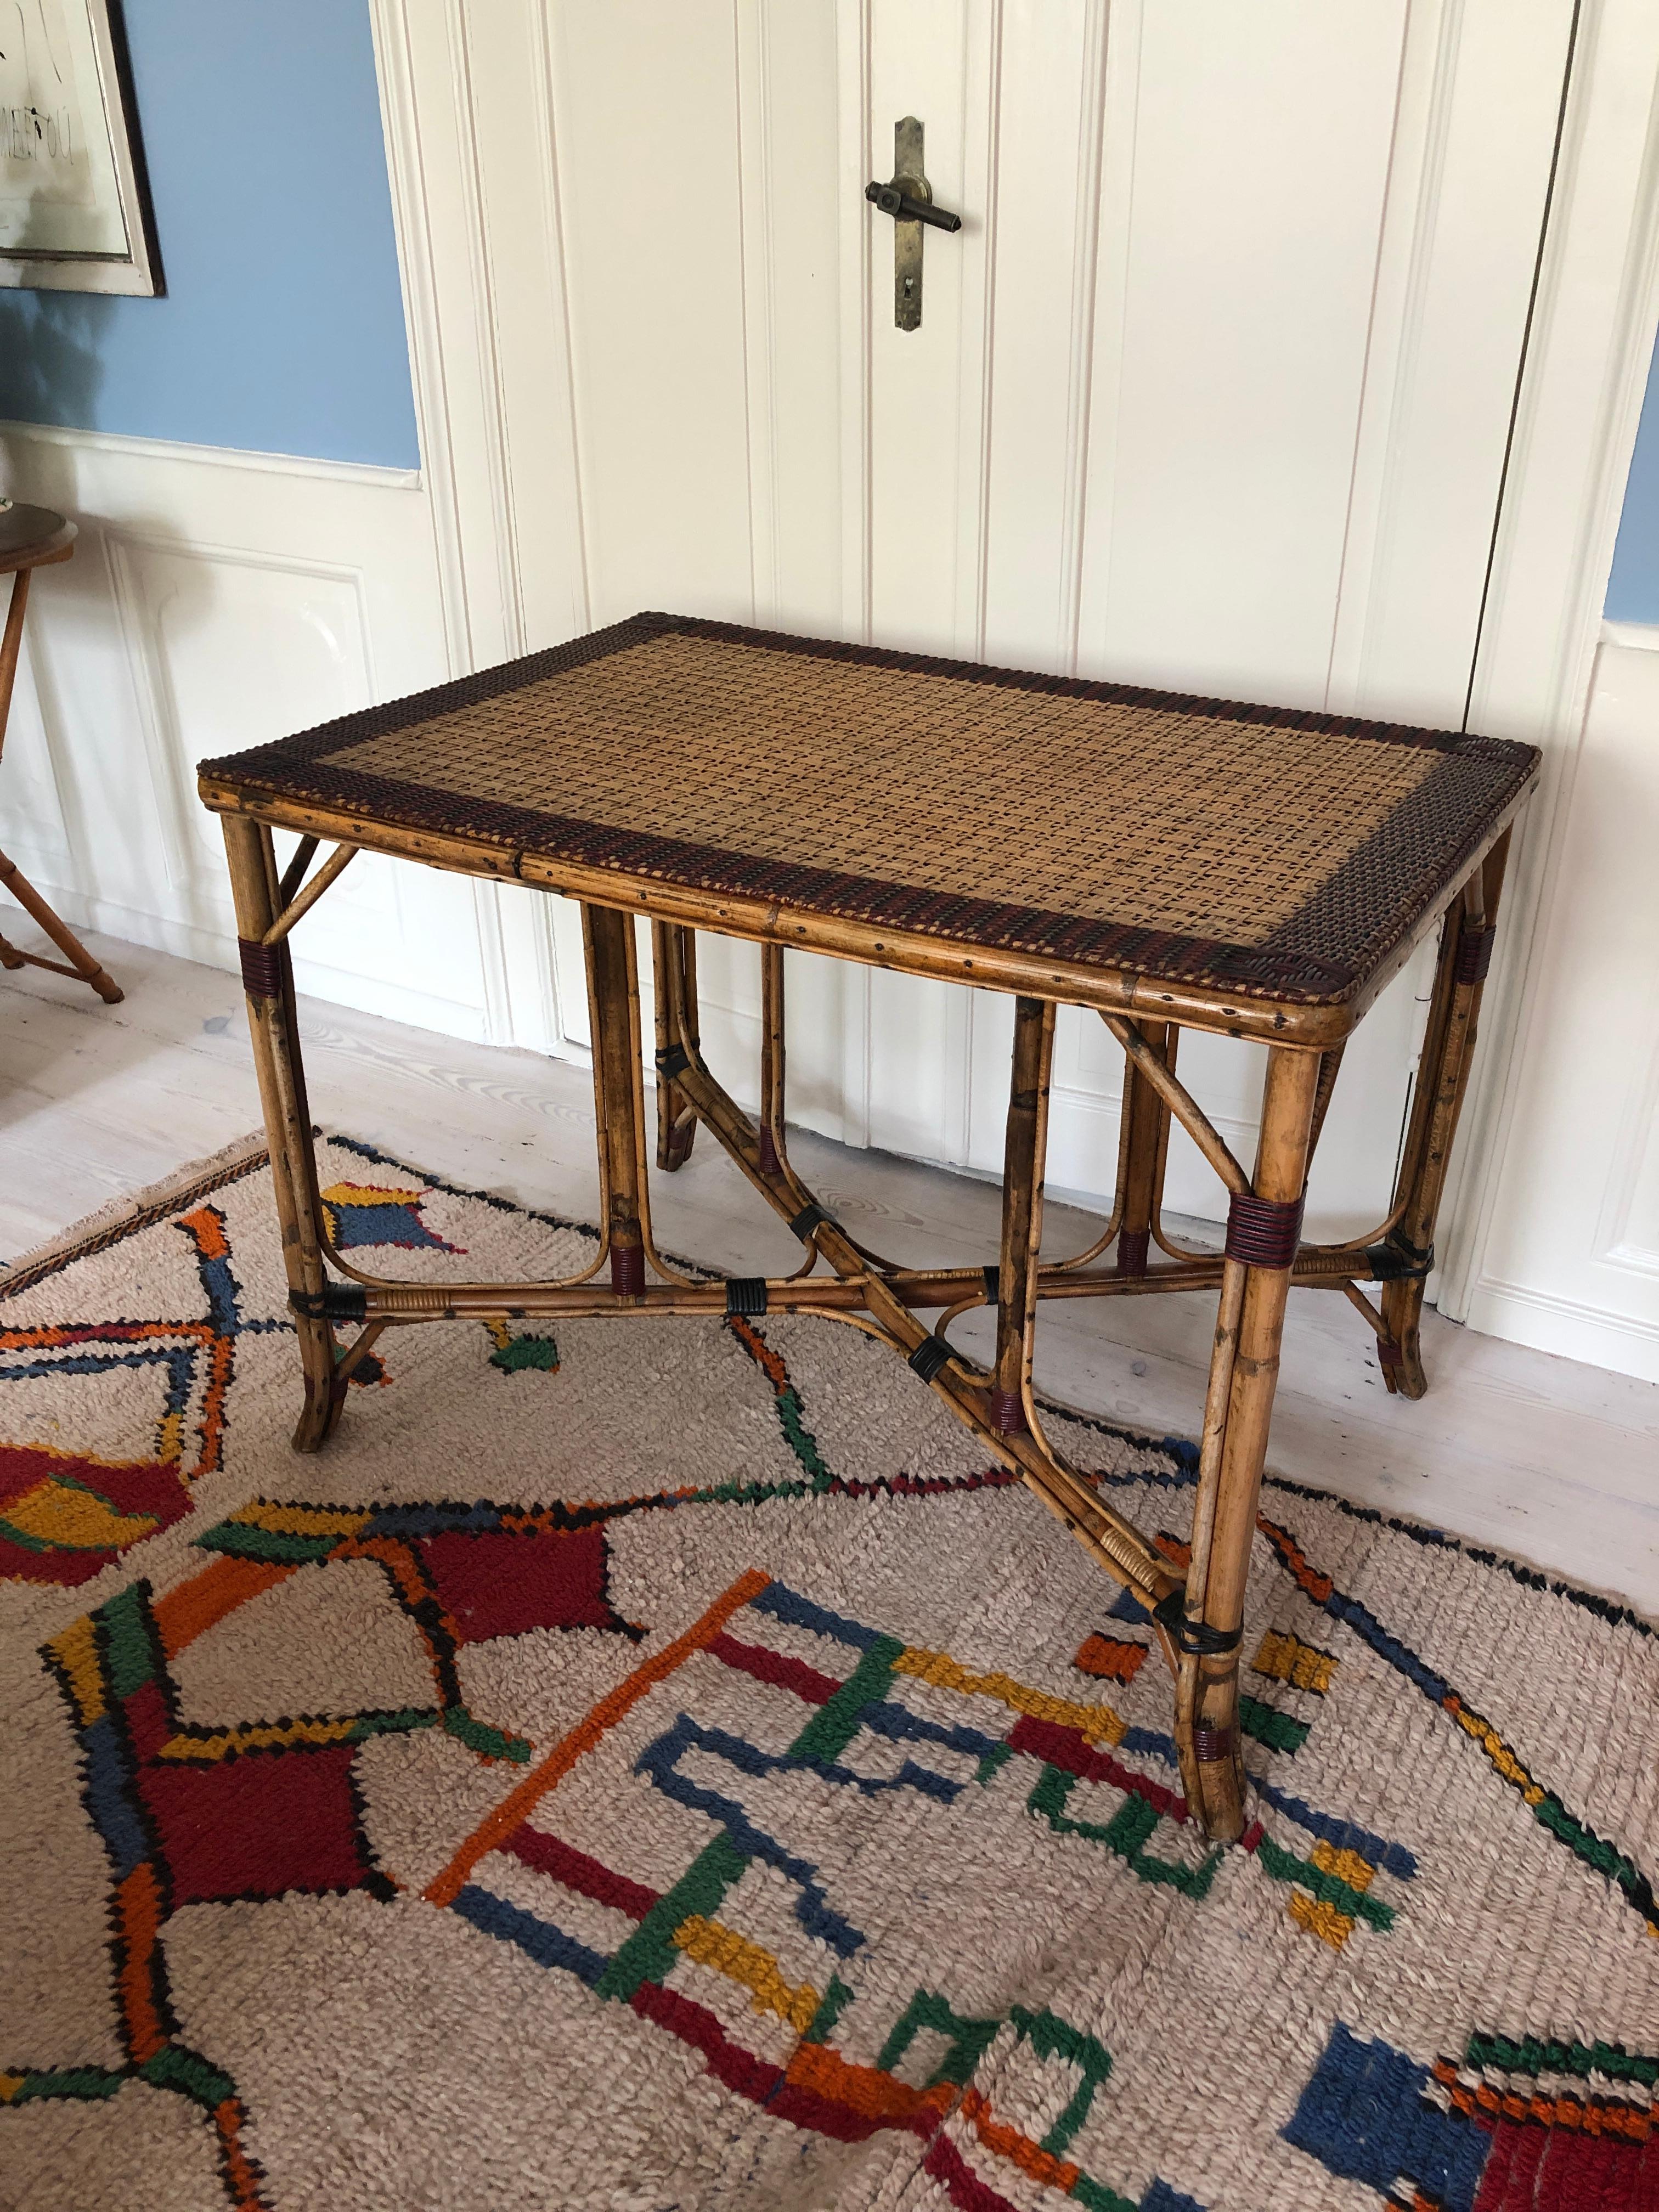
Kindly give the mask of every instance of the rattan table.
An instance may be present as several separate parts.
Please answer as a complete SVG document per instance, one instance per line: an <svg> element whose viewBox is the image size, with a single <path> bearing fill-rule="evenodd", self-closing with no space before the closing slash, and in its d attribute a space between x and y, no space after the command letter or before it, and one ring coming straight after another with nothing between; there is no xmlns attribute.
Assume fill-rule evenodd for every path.
<svg viewBox="0 0 1659 2212"><path fill-rule="evenodd" d="M201 768L201 797L222 817L306 1398L295 1444L317 1449L333 1430L351 1370L385 1327L443 1319L814 1311L884 1339L1143 1605L1175 1681L1176 1745L1188 1800L1214 1838L1243 1830L1237 1682L1244 1587L1290 1285L1341 1291L1374 1329L1389 1389L1422 1395L1418 1327L1438 1204L1469 1064L1512 817L1537 775L1538 754L1515 743L1020 673L648 613L562 646ZM565 1282L411 1285L372 1276L336 1249L319 1194L289 962L289 932L359 849L531 884L581 902L593 1031L603 1243L593 1267ZM866 1249L839 1224L791 1166L785 1138L783 951L788 945L1010 993L1016 1000L1000 1251L984 1268L908 1269ZM1185 1577L1050 1447L1030 1385L1035 1314L1042 1298L1211 1289L1220 1302ZM1347 1036L1386 982L1438 923L1437 975L1393 1206L1370 1236L1323 1247L1300 1240L1305 1176ZM650 918L655 983L656 1166L677 1169L702 1124L804 1244L801 1271L782 1279L693 1279L663 1259L651 1235L635 915ZM1097 1242L1064 1262L1039 1261L1048 1096L1056 1005L1096 1011L1127 1057L1115 1208ZM757 941L763 984L759 1118L751 1120L712 1077L700 1053L693 930ZM1258 1152L1247 1174L1175 1073L1181 1028L1261 1040L1268 1048ZM1188 1131L1230 1194L1224 1252L1188 1250L1165 1231L1159 1205L1171 1116ZM982 1369L947 1340L957 1315L987 1304L996 1308L996 1352ZM300 832L301 847L279 878L271 828ZM336 850L307 879L320 839Z"/></svg>

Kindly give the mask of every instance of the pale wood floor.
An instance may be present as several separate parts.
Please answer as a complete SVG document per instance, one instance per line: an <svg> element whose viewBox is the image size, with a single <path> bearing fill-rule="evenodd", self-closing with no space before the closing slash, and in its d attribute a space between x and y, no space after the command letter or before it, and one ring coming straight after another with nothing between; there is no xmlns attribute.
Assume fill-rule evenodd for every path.
<svg viewBox="0 0 1659 2212"><path fill-rule="evenodd" d="M1659 1388L1495 1340L1426 1316L1430 1395L1414 1407L1387 1396L1359 1318L1335 1295L1302 1291L1292 1297L1270 1461L1275 1470L1377 1507L1426 1519L1659 1611ZM100 1206L252 1130L259 1119L238 982L225 972L96 938L92 943L129 994L112 1009L78 986L34 969L0 975L0 1261L9 1261ZM447 1177L526 1202L592 1217L592 1082L584 1072L523 1052L471 1045L326 1005L303 1003L313 1105L317 1118ZM1199 1413L1212 1309L1197 1297L1067 1304L1046 1310L1038 1380L1048 1394L1153 1433L1193 1432ZM857 1234L901 1258L964 1265L995 1257L997 1196L990 1186L875 1152L859 1153L801 1133L792 1148L805 1176ZM793 1264L799 1249L704 1137L685 1171L655 1182L656 1224L665 1247L749 1273ZM1051 1204L1047 1246L1074 1249L1094 1235L1086 1214Z"/></svg>

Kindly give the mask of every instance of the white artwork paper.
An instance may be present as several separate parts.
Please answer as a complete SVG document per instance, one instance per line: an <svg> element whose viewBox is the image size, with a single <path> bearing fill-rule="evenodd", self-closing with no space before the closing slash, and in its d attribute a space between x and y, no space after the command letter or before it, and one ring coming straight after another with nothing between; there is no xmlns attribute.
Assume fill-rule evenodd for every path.
<svg viewBox="0 0 1659 2212"><path fill-rule="evenodd" d="M0 0L0 283L58 289L152 292L149 258L106 0Z"/></svg>

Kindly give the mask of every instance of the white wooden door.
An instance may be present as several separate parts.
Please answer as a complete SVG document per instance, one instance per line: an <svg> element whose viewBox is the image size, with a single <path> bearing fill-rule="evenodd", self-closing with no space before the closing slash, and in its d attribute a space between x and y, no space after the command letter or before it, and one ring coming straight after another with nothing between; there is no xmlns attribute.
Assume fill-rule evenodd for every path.
<svg viewBox="0 0 1659 2212"><path fill-rule="evenodd" d="M381 54L423 144L460 143L453 201L426 211L461 247L437 256L436 327L483 331L488 450L457 462L463 532L495 548L502 614L474 625L486 659L653 605L1050 669L1456 726L1469 685L1568 64L1569 0L377 0ZM1000 1164L1010 1014L1006 1000L791 955L793 1112L830 1134L993 1172ZM1421 968L1396 983L1349 1054L1313 1184L1315 1224L1364 1226L1389 1182L1410 1073ZM1057 1065L1050 1181L1084 1193L1108 1188L1116 1152L1117 1054L1097 1022L1067 1018ZM505 895L509 994L521 1041L580 1049L586 1024L571 920ZM920 118L933 192L965 226L927 236L922 327L894 328L890 224L863 200L866 181L890 173L896 120ZM710 946L705 1034L736 1089L749 1093L758 1012L753 956ZM1182 1066L1225 1132L1249 1148L1257 1076L1250 1048L1191 1040ZM1215 1187L1177 1138L1171 1202L1214 1213Z"/></svg>

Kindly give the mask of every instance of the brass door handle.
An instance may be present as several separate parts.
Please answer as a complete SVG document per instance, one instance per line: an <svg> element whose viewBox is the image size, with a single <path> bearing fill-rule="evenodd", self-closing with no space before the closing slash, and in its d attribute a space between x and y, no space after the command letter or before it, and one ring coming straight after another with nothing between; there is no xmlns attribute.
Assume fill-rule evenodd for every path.
<svg viewBox="0 0 1659 2212"><path fill-rule="evenodd" d="M895 220L895 324L902 331L914 331L921 326L924 225L954 233L962 230L961 216L935 205L923 166L923 125L915 117L906 117L895 125L895 173L887 184L872 179L865 189L866 200Z"/></svg>

